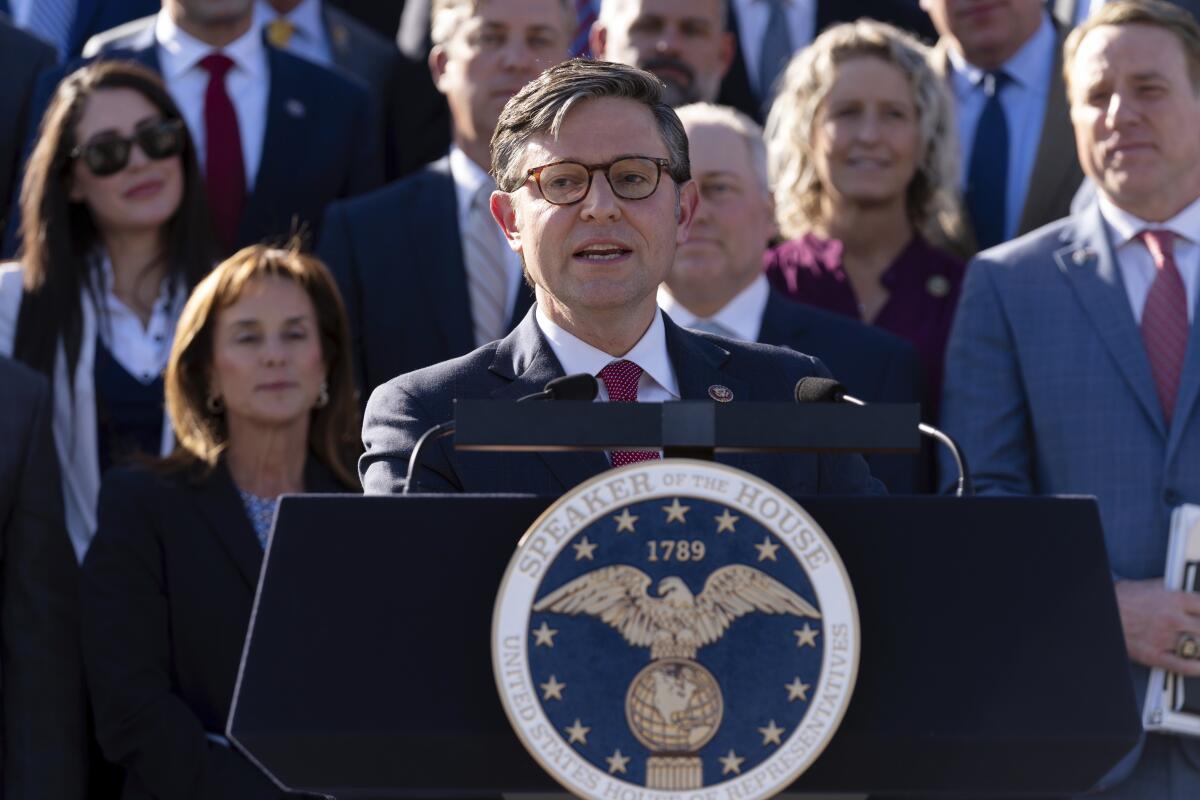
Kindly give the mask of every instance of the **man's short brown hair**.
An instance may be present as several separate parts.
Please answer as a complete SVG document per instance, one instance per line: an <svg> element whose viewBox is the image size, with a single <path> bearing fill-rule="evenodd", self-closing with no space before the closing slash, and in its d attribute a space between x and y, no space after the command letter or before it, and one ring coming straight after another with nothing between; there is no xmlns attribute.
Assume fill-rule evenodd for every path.
<svg viewBox="0 0 1200 800"><path fill-rule="evenodd" d="M508 101L500 115L491 143L492 174L500 191L515 192L524 182L525 176L520 172L521 156L525 146L532 137L547 133L556 138L568 111L579 101L608 97L628 99L646 106L653 113L660 135L668 150L668 171L678 186L690 179L690 165L686 133L676 113L663 99L663 84L656 76L638 68L616 63L576 58L550 68L525 86Z"/></svg>
<svg viewBox="0 0 1200 800"><path fill-rule="evenodd" d="M1102 26L1146 25L1166 29L1178 39L1185 55L1190 81L1194 91L1200 91L1200 26L1190 12L1162 0L1118 0L1104 5L1070 33L1064 44L1063 71L1069 97L1071 72L1078 49L1083 39L1093 30Z"/></svg>

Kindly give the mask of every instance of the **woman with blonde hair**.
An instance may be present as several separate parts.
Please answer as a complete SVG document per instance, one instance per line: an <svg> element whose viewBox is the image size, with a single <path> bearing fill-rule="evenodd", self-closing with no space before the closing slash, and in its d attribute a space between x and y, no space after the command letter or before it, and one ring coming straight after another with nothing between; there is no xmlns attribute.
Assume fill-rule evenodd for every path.
<svg viewBox="0 0 1200 800"><path fill-rule="evenodd" d="M221 264L197 286L183 309L166 374L166 398L178 446L172 457L152 466L112 470L106 475L99 500L99 528L84 563L80 592L84 666L93 700L97 736L106 758L127 769L123 798L278 798L281 792L223 737L259 573L280 494L359 491L354 466L359 447L357 409L345 312L332 277L319 261L294 251L255 246L244 249Z"/></svg>
<svg viewBox="0 0 1200 800"><path fill-rule="evenodd" d="M943 84L929 65L927 48L905 32L884 23L862 20L829 28L789 63L768 119L766 134L774 198L781 234L788 240L767 253L767 273L773 284L794 299L872 323L914 342L922 362L926 416L933 417L940 388L944 349L964 270L963 261L954 253L961 235L961 217L957 202L957 152L952 104Z"/></svg>

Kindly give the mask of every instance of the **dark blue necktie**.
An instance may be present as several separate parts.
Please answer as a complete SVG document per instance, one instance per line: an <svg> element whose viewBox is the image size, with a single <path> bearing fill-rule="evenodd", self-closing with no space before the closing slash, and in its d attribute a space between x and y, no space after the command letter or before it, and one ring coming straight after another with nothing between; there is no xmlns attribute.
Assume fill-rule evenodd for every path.
<svg viewBox="0 0 1200 800"><path fill-rule="evenodd" d="M971 151L967 178L966 203L979 248L984 250L1005 240L1009 151L1009 131L1007 118L1001 102L1001 91L1010 79L1003 71L987 72L979 85L987 97L975 134Z"/></svg>

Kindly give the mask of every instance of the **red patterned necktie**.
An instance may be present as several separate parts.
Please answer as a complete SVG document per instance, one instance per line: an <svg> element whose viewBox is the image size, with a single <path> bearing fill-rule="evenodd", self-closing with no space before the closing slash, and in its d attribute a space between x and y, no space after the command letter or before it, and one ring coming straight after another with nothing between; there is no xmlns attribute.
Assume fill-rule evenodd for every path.
<svg viewBox="0 0 1200 800"><path fill-rule="evenodd" d="M599 372L598 377L604 382L610 402L637 402L638 382L643 371L636 363L626 360L618 360L610 363ZM659 459L659 453L654 451L635 451L615 450L610 453L612 467L619 467L639 462Z"/></svg>
<svg viewBox="0 0 1200 800"><path fill-rule="evenodd" d="M1145 230L1139 234L1153 258L1156 268L1156 275L1150 287L1142 313L1141 332L1166 423L1170 425L1177 396L1189 337L1189 329L1186 290L1174 256L1175 234L1165 230Z"/></svg>
<svg viewBox="0 0 1200 800"><path fill-rule="evenodd" d="M232 252L245 201L246 180L237 114L227 91L225 76L235 63L228 57L219 53L212 53L201 60L200 65L210 76L205 96L206 186L213 224L220 246L224 252Z"/></svg>

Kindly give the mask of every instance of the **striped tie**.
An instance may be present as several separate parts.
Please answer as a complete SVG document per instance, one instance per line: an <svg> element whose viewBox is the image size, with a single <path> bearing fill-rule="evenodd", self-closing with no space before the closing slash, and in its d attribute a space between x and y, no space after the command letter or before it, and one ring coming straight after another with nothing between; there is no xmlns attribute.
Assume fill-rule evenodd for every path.
<svg viewBox="0 0 1200 800"><path fill-rule="evenodd" d="M505 257L507 244L498 225L490 212L489 204L494 185L489 181L478 189L472 200L463 239L469 298L474 329L475 344L479 346L503 337L507 331L509 315L507 298L510 279Z"/></svg>
<svg viewBox="0 0 1200 800"><path fill-rule="evenodd" d="M36 36L54 45L58 53L60 61L65 59L68 54L69 38L77 7L77 0L33 0L29 3L28 18L23 27Z"/></svg>
<svg viewBox="0 0 1200 800"><path fill-rule="evenodd" d="M1189 327L1186 290L1174 256L1174 234L1165 230L1145 230L1139 234L1154 260L1156 275L1150 287L1142 313L1141 332L1165 420L1170 425L1178 392L1189 335Z"/></svg>
<svg viewBox="0 0 1200 800"><path fill-rule="evenodd" d="M604 383L610 402L637 402L638 383L643 370L636 363L626 360L618 360L610 363L599 372L598 376ZM610 453L612 467L618 467L640 462L659 459L659 453L655 451L638 451L616 450Z"/></svg>
<svg viewBox="0 0 1200 800"><path fill-rule="evenodd" d="M773 90L776 79L791 57L793 49L785 6L787 0L766 0L770 7L767 26L760 44L760 53L758 82L759 98L764 114L768 111L774 96Z"/></svg>

